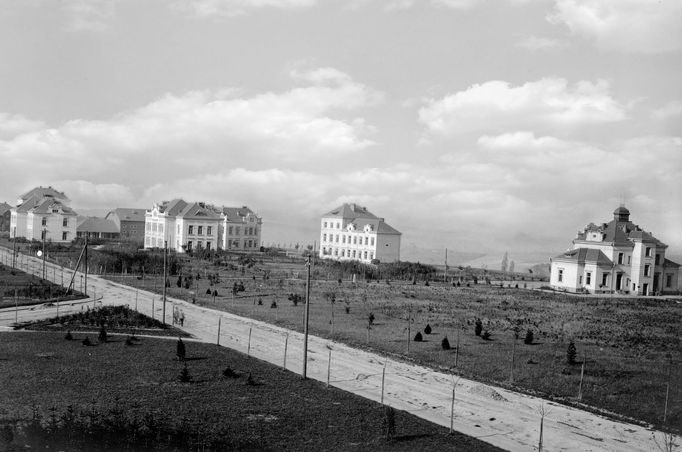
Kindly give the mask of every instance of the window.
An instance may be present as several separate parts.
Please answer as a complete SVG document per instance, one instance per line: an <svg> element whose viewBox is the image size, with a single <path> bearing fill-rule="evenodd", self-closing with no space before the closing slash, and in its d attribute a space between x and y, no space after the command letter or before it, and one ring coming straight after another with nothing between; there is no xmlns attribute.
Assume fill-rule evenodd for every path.
<svg viewBox="0 0 682 452"><path fill-rule="evenodd" d="M370 241L370 245L373 246L375 245L375 240L373 236Z"/></svg>
<svg viewBox="0 0 682 452"><path fill-rule="evenodd" d="M159 224L159 232L162 233L164 232L164 224Z"/></svg>
<svg viewBox="0 0 682 452"><path fill-rule="evenodd" d="M340 235L336 234L335 239L336 243L340 242L339 241L339 236Z"/></svg>
<svg viewBox="0 0 682 452"><path fill-rule="evenodd" d="M671 288L672 286L672 279L673 275L671 274L667 274L666 277L666 288Z"/></svg>
<svg viewBox="0 0 682 452"><path fill-rule="evenodd" d="M660 265L660 254L656 254L655 257L655 265Z"/></svg>
<svg viewBox="0 0 682 452"><path fill-rule="evenodd" d="M354 249L352 253L353 253L353 258L356 258L356 252Z"/></svg>
<svg viewBox="0 0 682 452"><path fill-rule="evenodd" d="M587 272L586 275L586 285L589 286L591 285L591 272Z"/></svg>
<svg viewBox="0 0 682 452"><path fill-rule="evenodd" d="M563 280L563 269L559 269L558 272L558 282L562 282Z"/></svg>
<svg viewBox="0 0 682 452"><path fill-rule="evenodd" d="M177 228L177 234L180 234L180 226L178 223Z"/></svg>
<svg viewBox="0 0 682 452"><path fill-rule="evenodd" d="M192 247L193 245L192 241L188 241L187 244L187 250L188 252L192 251ZM190 227L191 229L191 226Z"/></svg>
<svg viewBox="0 0 682 452"><path fill-rule="evenodd" d="M618 264L623 264L624 258L624 253L618 253Z"/></svg>
<svg viewBox="0 0 682 452"><path fill-rule="evenodd" d="M151 243L151 238L149 237L145 237L145 244L149 246Z"/></svg>
<svg viewBox="0 0 682 452"><path fill-rule="evenodd" d="M364 259L367 259L367 251L364 251Z"/></svg>
<svg viewBox="0 0 682 452"><path fill-rule="evenodd" d="M345 244L346 242L346 237L344 234L342 237L342 243Z"/></svg>
<svg viewBox="0 0 682 452"><path fill-rule="evenodd" d="M62 239L63 241L67 241L67 236L68 234L65 230L62 234Z"/></svg>
<svg viewBox="0 0 682 452"><path fill-rule="evenodd" d="M203 233L203 226L198 226L197 229L197 233L198 235L202 235Z"/></svg>
<svg viewBox="0 0 682 452"><path fill-rule="evenodd" d="M191 226L188 226L188 234L191 235L194 233L194 229L193 225L189 225Z"/></svg>
<svg viewBox="0 0 682 452"><path fill-rule="evenodd" d="M353 244L356 245L357 243L357 238L355 235L353 238Z"/></svg>
<svg viewBox="0 0 682 452"><path fill-rule="evenodd" d="M345 257L345 250L341 250L341 257Z"/></svg>
<svg viewBox="0 0 682 452"><path fill-rule="evenodd" d="M583 275L579 276L579 285L582 285L583 281L583 276L581 276Z"/></svg>
<svg viewBox="0 0 682 452"><path fill-rule="evenodd" d="M44 240L46 239L46 235L47 231L46 230L42 230L41 233L41 239Z"/></svg>
<svg viewBox="0 0 682 452"><path fill-rule="evenodd" d="M327 234L325 234L327 233L323 234L323 238L322 241L325 242L327 241Z"/></svg>
<svg viewBox="0 0 682 452"><path fill-rule="evenodd" d="M365 237L364 242L365 245L368 245L369 243L369 238L367 237Z"/></svg>
<svg viewBox="0 0 682 452"><path fill-rule="evenodd" d="M651 276L651 266L648 264L647 263L644 267L644 276L647 277Z"/></svg>
<svg viewBox="0 0 682 452"><path fill-rule="evenodd" d="M240 235L240 227L235 227L235 235L238 235L236 236Z"/></svg>
<svg viewBox="0 0 682 452"><path fill-rule="evenodd" d="M208 242L207 240L206 245L206 250L210 250L211 248L211 242Z"/></svg>
<svg viewBox="0 0 682 452"><path fill-rule="evenodd" d="M42 226L46 226L47 224L47 217L42 217Z"/></svg>
<svg viewBox="0 0 682 452"><path fill-rule="evenodd" d="M145 230L147 231L151 231L151 223L145 223Z"/></svg>
<svg viewBox="0 0 682 452"><path fill-rule="evenodd" d="M630 265L631 263L631 257L629 254L627 257L627 264Z"/></svg>
<svg viewBox="0 0 682 452"><path fill-rule="evenodd" d="M68 227L68 218L64 218L63 221L63 227Z"/></svg>
<svg viewBox="0 0 682 452"><path fill-rule="evenodd" d="M325 228L327 228L327 224L329 223L325 222L323 224L324 229Z"/></svg>
<svg viewBox="0 0 682 452"><path fill-rule="evenodd" d="M212 235L212 228L211 226L207 226L207 235Z"/></svg>
<svg viewBox="0 0 682 452"><path fill-rule="evenodd" d="M609 273L604 273L602 276L602 281L601 285L603 286L607 286L608 279L609 275Z"/></svg>
<svg viewBox="0 0 682 452"><path fill-rule="evenodd" d="M650 247L646 247L645 250L645 256L648 257L652 257L652 248Z"/></svg>

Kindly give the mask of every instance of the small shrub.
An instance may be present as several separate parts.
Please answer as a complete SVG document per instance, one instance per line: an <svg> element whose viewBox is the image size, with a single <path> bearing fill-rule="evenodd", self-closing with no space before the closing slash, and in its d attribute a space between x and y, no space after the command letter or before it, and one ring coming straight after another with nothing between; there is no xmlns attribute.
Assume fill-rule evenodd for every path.
<svg viewBox="0 0 682 452"><path fill-rule="evenodd" d="M176 354L177 358L181 361L184 361L186 354L186 350L185 345L181 338L179 338L176 345Z"/></svg>
<svg viewBox="0 0 682 452"><path fill-rule="evenodd" d="M374 324L375 317L373 313L371 311L368 317L368 323L370 326Z"/></svg>
<svg viewBox="0 0 682 452"><path fill-rule="evenodd" d="M567 363L571 365L576 363L575 362L577 351L575 345L573 341L570 341L569 346L568 344L566 355L567 359Z"/></svg>
<svg viewBox="0 0 682 452"><path fill-rule="evenodd" d="M100 329L98 336L98 338L99 342L104 343L108 342L107 341L107 334L106 330L103 325Z"/></svg>
<svg viewBox="0 0 682 452"><path fill-rule="evenodd" d="M423 341L423 337L421 333L422 332L417 332L415 336L414 337L414 341L417 342L421 342Z"/></svg>
<svg viewBox="0 0 682 452"><path fill-rule="evenodd" d="M534 335L532 331L532 330L528 329L524 339L524 343L529 345L533 343L534 339Z"/></svg>
<svg viewBox="0 0 682 452"><path fill-rule="evenodd" d="M246 382L246 385L251 386L256 386L256 383L251 374L251 372L249 372Z"/></svg>
<svg viewBox="0 0 682 452"><path fill-rule="evenodd" d="M260 306L264 305L263 304L262 298L258 298L258 300L257 304Z"/></svg>
<svg viewBox="0 0 682 452"><path fill-rule="evenodd" d="M270 307L273 309L276 309L277 307L277 303L274 299L271 303Z"/></svg>
<svg viewBox="0 0 682 452"><path fill-rule="evenodd" d="M482 339L486 340L490 340L491 336L491 333L487 330L485 330L482 335L481 334Z"/></svg>
<svg viewBox="0 0 682 452"><path fill-rule="evenodd" d="M475 334L476 336L480 336L482 332L483 327L482 325L482 321L479 319L477 319L475 323Z"/></svg>
<svg viewBox="0 0 682 452"><path fill-rule="evenodd" d="M91 346L93 345L88 336L86 336L82 341L82 345L87 346Z"/></svg>
<svg viewBox="0 0 682 452"><path fill-rule="evenodd" d="M73 340L73 337L70 331L67 331L67 332L64 338L66 340Z"/></svg>
<svg viewBox="0 0 682 452"><path fill-rule="evenodd" d="M134 339L130 336L126 338L125 343L126 346L130 346L134 345Z"/></svg>
<svg viewBox="0 0 682 452"><path fill-rule="evenodd" d="M212 297L217 297L218 295L218 294L217 290L214 290L212 294L214 296Z"/></svg>
<svg viewBox="0 0 682 452"><path fill-rule="evenodd" d="M211 295L212 293L211 289L209 288L207 288L206 293L207 295Z"/></svg>
<svg viewBox="0 0 682 452"><path fill-rule="evenodd" d="M188 370L186 362L185 364L182 370L181 370L179 378L180 382L187 383L191 382L192 378Z"/></svg>
<svg viewBox="0 0 682 452"><path fill-rule="evenodd" d="M442 341L441 344L443 350L450 350L451 348L448 338L445 336Z"/></svg>
<svg viewBox="0 0 682 452"><path fill-rule="evenodd" d="M425 328L424 329L424 333L428 335L430 335L432 331L430 324L427 324Z"/></svg>
<svg viewBox="0 0 682 452"><path fill-rule="evenodd" d="M345 310L346 314L350 314L350 306L345 306Z"/></svg>
<svg viewBox="0 0 682 452"><path fill-rule="evenodd" d="M229 367L227 367L222 373L223 376L227 378L238 378L239 376L238 374Z"/></svg>

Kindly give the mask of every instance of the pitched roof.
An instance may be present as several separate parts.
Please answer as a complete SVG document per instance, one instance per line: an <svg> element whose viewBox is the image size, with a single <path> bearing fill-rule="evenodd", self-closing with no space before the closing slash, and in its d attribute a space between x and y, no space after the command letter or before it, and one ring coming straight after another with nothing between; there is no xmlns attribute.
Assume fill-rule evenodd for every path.
<svg viewBox="0 0 682 452"><path fill-rule="evenodd" d="M677 263L666 258L667 259L664 259L663 267L670 268L677 268L681 267L681 265Z"/></svg>
<svg viewBox="0 0 682 452"><path fill-rule="evenodd" d="M34 214L51 214L55 208L61 210L63 215L71 216L75 216L77 214L70 207L66 205L62 202L53 198L47 197L40 200L37 205L36 205L28 210Z"/></svg>
<svg viewBox="0 0 682 452"><path fill-rule="evenodd" d="M569 250L561 255L555 257L554 260L569 261L579 264L584 264L588 263L592 264L596 264L601 267L612 267L613 263L603 252L597 249L585 248L576 248L578 249Z"/></svg>
<svg viewBox="0 0 682 452"><path fill-rule="evenodd" d="M59 192L50 186L46 187L39 186L30 190L19 197L21 200L25 201L32 197L42 198L49 197L62 200L67 202L70 201L63 192Z"/></svg>
<svg viewBox="0 0 682 452"><path fill-rule="evenodd" d="M0 204L0 215L2 215L6 212L10 210L12 207L12 206L4 202L3 202L1 203Z"/></svg>
<svg viewBox="0 0 682 452"><path fill-rule="evenodd" d="M400 232L391 226L386 223L382 221L381 221L378 226L377 233L386 234L394 234L401 235L401 232Z"/></svg>
<svg viewBox="0 0 682 452"><path fill-rule="evenodd" d="M218 214L211 208L206 206L204 203L195 202L187 205L176 215L186 219L206 219L219 220L220 218Z"/></svg>
<svg viewBox="0 0 682 452"><path fill-rule="evenodd" d="M117 216L120 221L134 221L145 222L145 208L117 208L107 214L107 218L112 214Z"/></svg>
<svg viewBox="0 0 682 452"><path fill-rule="evenodd" d="M359 206L358 204L352 203L344 203L344 204L333 210L323 215L323 217L336 217L346 219L355 219L359 218L368 219L381 219L368 211L366 207Z"/></svg>
<svg viewBox="0 0 682 452"><path fill-rule="evenodd" d="M635 224L628 219L629 211L622 206L614 211L614 219L609 222L598 226L593 223L588 224L583 232L578 233L576 240L586 240L587 232L601 232L603 235L603 242L612 243L617 246L633 246L633 241L639 241L652 243L659 247L666 247L666 245L652 235Z"/></svg>
<svg viewBox="0 0 682 452"><path fill-rule="evenodd" d="M77 231L82 232L90 232L113 233L119 233L118 227L116 225L112 220L96 217L88 217L84 218L80 217L77 226Z"/></svg>
<svg viewBox="0 0 682 452"><path fill-rule="evenodd" d="M244 217L248 216L249 214L256 215L251 209L246 206L240 207L221 207L220 212L227 218L228 222L242 222Z"/></svg>
<svg viewBox="0 0 682 452"><path fill-rule="evenodd" d="M188 204L184 200L180 199L174 199L170 201L164 201L159 207L159 211L164 214L168 216L177 216Z"/></svg>

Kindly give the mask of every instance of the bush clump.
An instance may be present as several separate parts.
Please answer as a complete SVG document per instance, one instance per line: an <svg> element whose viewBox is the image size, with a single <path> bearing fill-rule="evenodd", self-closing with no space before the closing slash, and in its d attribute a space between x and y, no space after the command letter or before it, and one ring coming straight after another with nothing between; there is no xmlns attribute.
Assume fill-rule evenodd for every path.
<svg viewBox="0 0 682 452"><path fill-rule="evenodd" d="M98 336L98 341L101 343L106 343L108 338L106 330L103 326L100 329Z"/></svg>
<svg viewBox="0 0 682 452"><path fill-rule="evenodd" d="M427 324L425 328L424 329L424 333L428 335L430 335L432 331L430 324Z"/></svg>
<svg viewBox="0 0 682 452"><path fill-rule="evenodd" d="M441 342L442 349L445 350L450 350L451 348L451 346L447 337L446 335Z"/></svg>
<svg viewBox="0 0 682 452"><path fill-rule="evenodd" d="M73 338L72 334L68 329L67 332L64 338L66 340L73 340Z"/></svg>
<svg viewBox="0 0 682 452"><path fill-rule="evenodd" d="M570 341L569 345L568 345L566 354L567 362L569 365L575 364L577 352L576 347L573 341Z"/></svg>
<svg viewBox="0 0 682 452"><path fill-rule="evenodd" d="M179 378L180 382L187 383L191 382L192 378L187 367L187 366L186 362L185 364L182 370L181 370Z"/></svg>
<svg viewBox="0 0 682 452"><path fill-rule="evenodd" d="M525 344L530 345L533 343L534 339L534 335L532 331L533 330L528 329L525 336L524 341Z"/></svg>
<svg viewBox="0 0 682 452"><path fill-rule="evenodd" d="M179 361L185 361L186 351L185 345L181 338L178 338L178 340L176 344L176 355Z"/></svg>
<svg viewBox="0 0 682 452"><path fill-rule="evenodd" d="M93 345L91 341L87 335L82 341L82 345L87 346L91 346Z"/></svg>
<svg viewBox="0 0 682 452"><path fill-rule="evenodd" d="M414 341L417 342L421 342L423 341L423 337L421 333L422 332L417 332L415 336L414 337Z"/></svg>
<svg viewBox="0 0 682 452"><path fill-rule="evenodd" d="M475 323L475 335L477 336L481 336L482 331L483 327L482 322L480 319L477 319Z"/></svg>
<svg viewBox="0 0 682 452"><path fill-rule="evenodd" d="M481 334L482 339L486 340L490 340L491 336L491 333L487 330L486 330Z"/></svg>

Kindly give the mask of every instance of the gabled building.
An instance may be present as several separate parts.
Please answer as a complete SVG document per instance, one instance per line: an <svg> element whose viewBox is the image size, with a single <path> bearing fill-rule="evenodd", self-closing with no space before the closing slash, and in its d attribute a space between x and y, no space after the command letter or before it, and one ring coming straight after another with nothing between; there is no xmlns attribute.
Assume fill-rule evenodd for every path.
<svg viewBox="0 0 682 452"><path fill-rule="evenodd" d="M131 208L117 208L106 215L105 219L114 222L119 232L119 239L123 241L127 241L143 243L145 236L145 209Z"/></svg>
<svg viewBox="0 0 682 452"><path fill-rule="evenodd" d="M552 259L550 281L551 286L557 289L573 292L606 293L617 293L639 295L654 295L678 290L680 265L667 259L665 253L668 246L629 220L630 211L622 206L614 211L613 221L599 225L590 222L583 231L579 231L570 250Z"/></svg>
<svg viewBox="0 0 682 452"><path fill-rule="evenodd" d="M77 237L82 238L109 240L117 240L121 237L118 228L114 222L105 218L93 217L78 217L77 233Z"/></svg>
<svg viewBox="0 0 682 452"><path fill-rule="evenodd" d="M377 261L386 263L400 261L400 247L401 233L386 223L384 219L376 216L363 207L353 203L346 203L341 206L323 215L321 219L320 246L319 256L324 259L343 260L355 260L367 263Z"/></svg>
<svg viewBox="0 0 682 452"><path fill-rule="evenodd" d="M36 187L18 198L16 207L11 208L10 225L10 237L23 237L29 240L46 240L56 242L70 242L76 237L77 227L77 214L69 206L70 201L64 194L51 187Z"/></svg>
<svg viewBox="0 0 682 452"><path fill-rule="evenodd" d="M144 248L163 248L166 240L168 248L181 252L189 252L199 249L218 249L218 230L221 224L221 217L212 207L198 202L188 203L181 199L175 199L169 202L165 201L160 204L155 204L152 209L145 211L145 227Z"/></svg>
<svg viewBox="0 0 682 452"><path fill-rule="evenodd" d="M221 227L219 230L219 241L221 249L230 250L237 250L254 251L260 249L262 218L256 215L251 209L246 206L240 207L223 207L219 209L221 218Z"/></svg>
<svg viewBox="0 0 682 452"><path fill-rule="evenodd" d="M0 203L0 232L10 232L11 214L11 210L12 206L4 202Z"/></svg>

